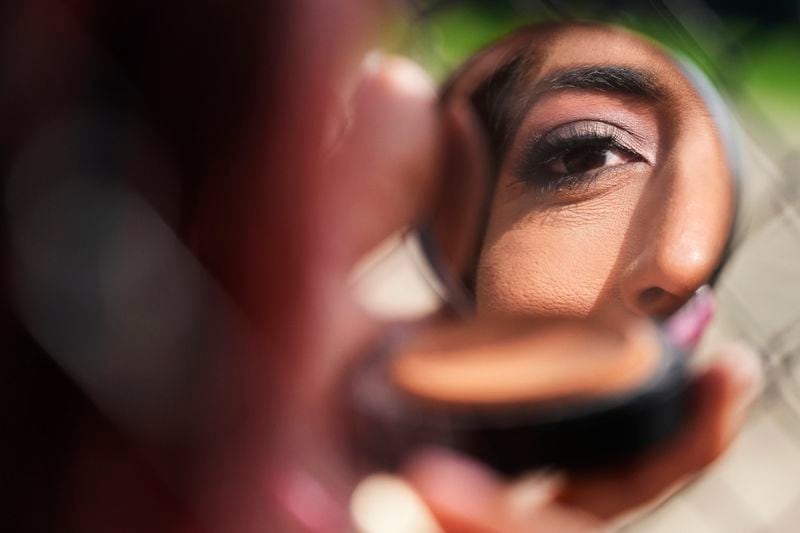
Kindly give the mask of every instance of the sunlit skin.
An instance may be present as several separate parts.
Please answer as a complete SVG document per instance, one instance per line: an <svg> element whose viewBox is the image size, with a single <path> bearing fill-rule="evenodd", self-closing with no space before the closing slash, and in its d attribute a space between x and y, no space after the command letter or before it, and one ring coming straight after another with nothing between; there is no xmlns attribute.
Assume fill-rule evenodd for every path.
<svg viewBox="0 0 800 533"><path fill-rule="evenodd" d="M355 262L375 244L414 223L433 203L441 181L446 129L431 80L409 60L387 57L356 67L385 30L396 27L388 11L412 3L356 0L214 3L32 0L8 5L1 72L12 88L0 94L0 104L11 118L2 165L7 180L43 129L68 125L75 117L83 143L84 122L108 127L122 119L120 134L73 153L70 143L52 145L71 164L50 176L61 190L87 169L95 185L152 205L169 233L154 245L181 240L191 275L163 294L172 307L186 295L186 327L211 326L170 344L187 368L145 353L139 362L190 391L186 410L169 403L152 418L137 417L133 424L96 402L95 390L107 392L123 407L141 404L128 390L150 394L153 385L139 372L115 372L135 367L112 349L100 361L109 369L86 381L67 375L25 322L15 280L29 270L7 238L4 340L7 411L3 470L14 482L3 517L12 531L325 532L349 530L347 498L352 456L339 453L327 425L343 425L332 413L343 395L325 396L319 375L333 374L355 357L375 354L375 338L395 339L397 330L361 311L351 283ZM444 451L420 451L398 475L414 488L445 532L597 531L599 524L658 497L715 460L736 432L760 375L754 353L728 349L694 380L690 420L673 444L619 468L554 484L532 479L525 492L476 463ZM518 223L546 229L547 215L573 240L591 224L574 222L590 214L588 198L561 211L525 204L505 186L507 196L498 195L481 269L487 274ZM663 204L680 205L689 185L670 181L670 197L617 183L605 196L623 198L664 218ZM114 314L97 327L131 334L128 299L116 297L103 261L90 273ZM541 43L594 53L592 61L602 59L596 39L543 32ZM147 276L137 280L149 288L165 273L179 272L169 255L147 256ZM601 302L602 289L583 301L563 290L550 296L586 312ZM76 214L91 243L97 241L93 226L109 222L87 210ZM112 225L123 236L144 236L134 220L123 216ZM58 269L75 264L59 240L50 261ZM668 164L669 144L655 153L663 168L684 169L687 156ZM78 289L89 300L74 299L75 309L101 309L91 292ZM45 303L65 296L53 284L38 287ZM405 507L375 506L395 526ZM103 334L99 341L71 346L71 356L108 344ZM616 59L632 61L637 54L621 36L625 49ZM552 284L555 268L542 269L540 285ZM563 275L561 288L589 283ZM615 259L633 244L606 247ZM558 239L539 230L539 248ZM659 142L681 137L659 128ZM480 303L491 308L487 285ZM556 264L554 249L540 257ZM112 251L128 242L110 240ZM699 143L686 146L711 153ZM469 163L468 151L456 159Z"/></svg>
<svg viewBox="0 0 800 533"><path fill-rule="evenodd" d="M711 276L721 259L732 224L734 190L725 155L707 107L673 60L655 46L624 30L602 26L573 24L538 33L528 51L536 68L521 81L530 91L541 82L577 67L618 67L646 75L658 97L589 88L557 88L542 93L525 113L500 160L499 174L476 276L477 303L480 313L575 316L603 314L664 315L678 308ZM523 154L533 143L570 123L572 128L614 135L626 148L593 146L588 157L580 146L550 158L542 167L556 177L575 169L592 175L575 186L548 185L548 176L525 180L521 173L537 174Z"/></svg>
<svg viewBox="0 0 800 533"><path fill-rule="evenodd" d="M637 37L616 29L583 25L531 27L526 34L538 59L522 78L526 87L533 87L562 71L584 66L615 66L646 73L658 100L611 91L561 89L541 93L533 106L517 115L521 120L500 160L498 179L478 266L476 287L479 315L502 314L581 316L611 313L633 316L666 314L678 307L712 274L722 256L733 215L733 188L714 126L699 96L667 56ZM597 531L604 522L663 496L697 474L722 453L742 421L745 406L760 382L756 357L743 347L720 347L717 360L692 380L692 407L683 428L670 443L621 466L567 477L559 482L509 483L474 461L443 450L424 450L410 459L402 473L421 496L445 532ZM550 170L559 171L601 160L603 170L577 187L542 187L540 183L520 182L522 162L530 162L531 142L576 120L607 132L611 124L625 149L596 150L602 157L545 158ZM485 168L467 109L456 97L452 111L462 146L445 159L460 172L443 172L445 198L452 204L471 197L468 184L481 182ZM469 247L455 238L450 257L460 270L470 257ZM440 229L446 239L454 228L468 236L462 220ZM489 72L471 72L469 65L460 74L469 84ZM533 504L518 505L520 489ZM390 128L392 123L370 121Z"/></svg>

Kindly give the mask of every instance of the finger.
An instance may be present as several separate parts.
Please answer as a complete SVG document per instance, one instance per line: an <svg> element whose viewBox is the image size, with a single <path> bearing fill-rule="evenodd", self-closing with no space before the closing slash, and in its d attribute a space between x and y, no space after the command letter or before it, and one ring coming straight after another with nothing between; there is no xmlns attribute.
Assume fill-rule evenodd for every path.
<svg viewBox="0 0 800 533"><path fill-rule="evenodd" d="M360 482L353 493L350 504L350 514L354 529L359 533L443 533L442 529L437 523L425 503L409 484L401 478L390 474L379 473L371 475Z"/></svg>
<svg viewBox="0 0 800 533"><path fill-rule="evenodd" d="M579 533L597 532L604 529L600 521L583 510L562 505L556 499L564 484L564 478L554 476L544 477L540 474L527 477L517 481L506 489L503 499L502 516L504 526L501 530L516 533L542 532Z"/></svg>
<svg viewBox="0 0 800 533"><path fill-rule="evenodd" d="M502 483L494 473L475 462L454 453L442 450L428 450L413 458L404 470L405 476L416 489L445 531L464 533L486 533L499 531L498 512L503 491Z"/></svg>
<svg viewBox="0 0 800 533"><path fill-rule="evenodd" d="M691 417L687 425L677 438L659 450L648 454L618 469L572 476L558 500L564 504L583 509L602 519L609 519L647 503L674 490L679 483L698 473L717 458L725 449L742 423L747 406L760 388L762 373L757 354L737 344L720 350L720 358L696 379L693 385L693 401Z"/></svg>
<svg viewBox="0 0 800 533"><path fill-rule="evenodd" d="M595 531L599 529L598 522L581 512L557 505L554 500L559 491L560 479L543 475L530 477L510 485L506 483L485 467L465 457L446 451L427 451L414 459L405 470L407 478L428 506L442 528L449 533L529 533L558 531L566 533Z"/></svg>
<svg viewBox="0 0 800 533"><path fill-rule="evenodd" d="M354 265L385 238L408 225L420 211L424 210L435 186L441 149L440 144L441 126L434 83L423 70L409 59L372 53L367 58L349 94L342 98L334 117L324 149L323 174L327 177L319 194L322 199L322 215L315 223L316 231L327 236L335 235L336 239L328 239L313 253L326 259L316 265L324 273L326 287L323 291L329 303L322 307L336 310L326 316L331 334L319 343L320 349L315 366L322 395L333 385L343 362L353 355L361 353L374 341L377 331L381 328L350 283ZM307 383L302 395L309 396Z"/></svg>
<svg viewBox="0 0 800 533"><path fill-rule="evenodd" d="M410 60L399 57L386 57L372 54L366 62L362 77L350 100L342 108L330 150L332 177L339 184L332 193L347 196L335 204L346 202L347 210L337 213L344 227L341 235L347 236L347 242L336 244L344 247L345 259L351 263L391 234L411 222L430 200L439 170L442 148L441 121L433 82L421 68Z"/></svg>

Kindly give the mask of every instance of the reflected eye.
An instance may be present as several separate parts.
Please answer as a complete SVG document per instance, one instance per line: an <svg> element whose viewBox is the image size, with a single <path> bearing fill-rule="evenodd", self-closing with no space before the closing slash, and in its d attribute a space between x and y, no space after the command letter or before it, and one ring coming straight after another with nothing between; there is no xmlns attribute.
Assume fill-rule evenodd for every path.
<svg viewBox="0 0 800 533"><path fill-rule="evenodd" d="M635 147L641 144L640 139L626 130L612 124L596 121L579 121L560 126L538 137L534 137L523 152L517 168L517 174L521 181L534 185L541 192L565 191L581 186L587 186L600 177L605 170L623 166L629 163L649 161Z"/></svg>
<svg viewBox="0 0 800 533"><path fill-rule="evenodd" d="M633 161L635 157L627 151L613 146L585 146L572 149L560 155L546 167L547 171L557 175L574 174L581 173L602 168L620 165Z"/></svg>

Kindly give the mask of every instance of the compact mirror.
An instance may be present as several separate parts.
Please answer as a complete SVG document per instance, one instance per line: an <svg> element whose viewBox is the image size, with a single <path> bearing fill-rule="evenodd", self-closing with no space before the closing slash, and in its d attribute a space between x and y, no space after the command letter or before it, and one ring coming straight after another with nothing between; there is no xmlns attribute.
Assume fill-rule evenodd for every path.
<svg viewBox="0 0 800 533"><path fill-rule="evenodd" d="M713 310L713 282L730 249L737 202L736 179L728 148L719 128L718 96L693 67L640 36L616 26L573 22L540 24L521 29L471 57L442 87L441 102L448 142L439 196L416 234L450 312L467 323L422 327L421 342L414 334L358 367L351 380L352 412L360 455L375 458L381 466L395 467L415 450L430 445L454 447L510 475L546 465L570 469L622 461L672 436L680 428L687 406L687 355L710 322Z"/></svg>
<svg viewBox="0 0 800 533"><path fill-rule="evenodd" d="M624 29L608 25L570 22L542 24L524 28L492 45L467 61L443 87L442 105L455 133L440 201L420 231L430 259L451 291L453 305L484 315L521 315L535 317L648 316L664 318L683 306L703 287L713 282L731 243L736 208L737 188L731 149L719 128L725 112L719 97L698 70L647 40Z"/></svg>
<svg viewBox="0 0 800 533"><path fill-rule="evenodd" d="M744 125L717 72L712 83L705 73L717 67L709 56L701 69L689 59L625 28L601 23L551 22L521 28L470 57L442 86L441 103L449 140L443 184L436 203L414 231L435 281L453 316L468 317L455 335L439 329L393 348L359 369L360 386L352 388L361 408L361 448L389 467L426 443L452 447L473 455L502 472L513 474L546 465L569 469L626 458L670 437L681 425L690 365L702 365L719 345L736 339L757 348L767 363L767 389L729 456L678 498L635 526L635 531L694 530L700 522L710 531L757 531L774 524L796 524L796 468L800 438L800 368L796 363L800 334L798 259L800 255L796 158L777 164L787 145L771 135L750 107ZM651 418L661 430L648 434L644 424L613 417L607 407L646 398L648 391L672 391L672 407ZM672 380L633 380L618 389L569 394L588 368L605 383L620 383L622 360L649 376L678 376ZM607 331L587 324L623 322L630 317L649 317L656 333L632 343L627 333L608 351ZM607 433L621 436L614 443L583 434L577 442L602 442L618 454L593 454L597 447L568 447L576 442L575 421L622 422ZM471 339L479 347L467 354L457 339ZM574 372L547 374L545 368L573 368ZM548 374L547 385L533 381Z"/></svg>

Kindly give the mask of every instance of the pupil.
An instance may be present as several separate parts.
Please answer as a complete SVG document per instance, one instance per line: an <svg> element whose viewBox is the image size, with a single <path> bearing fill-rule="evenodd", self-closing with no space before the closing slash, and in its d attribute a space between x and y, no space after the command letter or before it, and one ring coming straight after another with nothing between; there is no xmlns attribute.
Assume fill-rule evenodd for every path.
<svg viewBox="0 0 800 533"><path fill-rule="evenodd" d="M603 148L598 150L582 150L569 153L563 156L563 160L566 170L570 173L574 173L586 171L601 167L605 165L608 151Z"/></svg>

